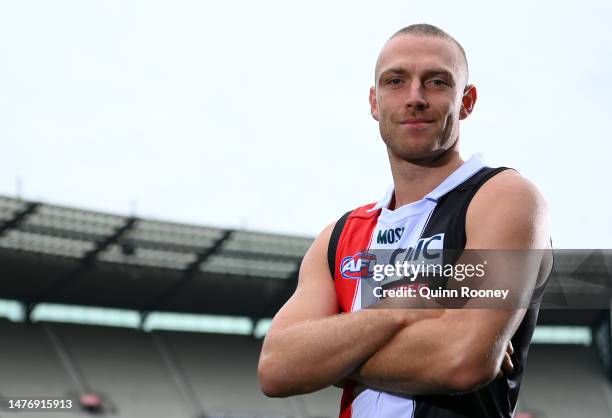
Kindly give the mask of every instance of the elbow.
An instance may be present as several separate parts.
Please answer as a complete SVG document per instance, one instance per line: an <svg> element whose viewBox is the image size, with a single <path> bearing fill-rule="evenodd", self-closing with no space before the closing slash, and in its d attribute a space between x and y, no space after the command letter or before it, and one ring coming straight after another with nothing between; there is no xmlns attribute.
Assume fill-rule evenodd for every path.
<svg viewBox="0 0 612 418"><path fill-rule="evenodd" d="M258 377L259 382L262 393L268 397L283 397L282 386L275 377L269 361L262 356L259 362L257 371Z"/></svg>
<svg viewBox="0 0 612 418"><path fill-rule="evenodd" d="M274 382L269 381L264 379L260 376L260 386L262 393L266 396L270 398L280 398L288 396L281 391L279 386L275 385Z"/></svg>
<svg viewBox="0 0 612 418"><path fill-rule="evenodd" d="M490 383L497 377L498 369L493 362L487 361L485 356L477 357L471 355L472 359L467 359L457 364L449 377L449 381L452 391L456 393L465 393L474 391Z"/></svg>
<svg viewBox="0 0 612 418"><path fill-rule="evenodd" d="M282 398L287 397L293 394L283 391L282 386L277 384L273 381L269 379L261 377L261 374L259 379L260 383L261 392L266 396L270 398Z"/></svg>
<svg viewBox="0 0 612 418"><path fill-rule="evenodd" d="M289 382L284 381L283 377L285 374L275 363L269 356L262 356L259 362L257 371L259 383L262 393L268 397L275 398L281 398L291 396L295 394L291 389Z"/></svg>
<svg viewBox="0 0 612 418"><path fill-rule="evenodd" d="M265 396L273 398L276 397L282 397L278 388L270 378L270 377L261 371L261 369L258 369L258 377L261 391Z"/></svg>

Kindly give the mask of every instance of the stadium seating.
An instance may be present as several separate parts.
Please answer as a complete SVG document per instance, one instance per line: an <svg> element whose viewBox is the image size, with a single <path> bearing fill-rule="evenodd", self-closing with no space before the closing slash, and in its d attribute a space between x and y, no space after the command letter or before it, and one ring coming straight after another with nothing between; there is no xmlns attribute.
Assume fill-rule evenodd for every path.
<svg viewBox="0 0 612 418"><path fill-rule="evenodd" d="M285 399L269 399L261 393L255 372L265 326L294 290L301 258L312 242L311 238L165 222L95 212L0 196L0 303L3 315L15 322L0 319L0 397L50 397L75 399L95 410L98 401L105 416L137 418L175 417L196 418L321 418L338 416L340 390L335 388ZM609 332L596 333L592 342L591 327L599 323L599 330L609 330L609 318L611 250L555 250L556 268L543 300L556 309L542 309L532 345L519 401L520 418L612 417L612 393L601 364L611 364ZM50 417L47 412L21 414L25 418ZM70 417L93 416L82 408ZM605 362L599 363L593 344ZM556 345L538 344L543 341L561 343ZM80 325L59 322L89 323Z"/></svg>
<svg viewBox="0 0 612 418"><path fill-rule="evenodd" d="M530 347L528 359L519 400L520 410L531 412L535 418L550 418L557 417L570 418L574 417L605 418L612 416L612 387L606 379L593 347L589 347L578 345L559 345L535 344Z"/></svg>

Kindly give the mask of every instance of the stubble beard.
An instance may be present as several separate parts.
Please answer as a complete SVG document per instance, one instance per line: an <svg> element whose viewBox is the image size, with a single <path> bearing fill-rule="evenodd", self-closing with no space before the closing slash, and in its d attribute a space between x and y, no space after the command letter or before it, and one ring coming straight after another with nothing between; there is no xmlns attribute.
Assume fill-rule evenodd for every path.
<svg viewBox="0 0 612 418"><path fill-rule="evenodd" d="M453 132L447 132L452 129L447 122L442 129L438 131L430 133L426 133L418 138L411 138L404 133L396 131L390 127L391 123L387 122L379 124L379 128L380 134L387 147L389 158L395 160L400 160L419 165L428 165L439 159L444 154L456 148L458 136Z"/></svg>
<svg viewBox="0 0 612 418"><path fill-rule="evenodd" d="M411 137L402 132L398 132L381 123L379 127L380 135L387 147L389 158L409 162L420 165L428 161L437 159L442 154L453 146L449 139L445 140L445 130L430 133L426 132L420 135Z"/></svg>

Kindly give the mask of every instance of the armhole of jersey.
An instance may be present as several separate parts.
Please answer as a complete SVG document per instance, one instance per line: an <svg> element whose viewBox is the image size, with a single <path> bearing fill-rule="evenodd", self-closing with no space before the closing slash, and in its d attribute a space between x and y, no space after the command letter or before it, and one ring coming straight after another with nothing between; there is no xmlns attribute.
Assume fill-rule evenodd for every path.
<svg viewBox="0 0 612 418"><path fill-rule="evenodd" d="M467 240L466 221L467 223L467 211L473 199L483 185L493 177L502 172L508 170L517 170L507 167L499 167L495 168L485 168L488 172L484 173L480 172L468 179L464 184L460 185L457 189L462 191L469 190L469 194L464 203L458 216L458 224L462 227L463 243L463 247L465 247Z"/></svg>
<svg viewBox="0 0 612 418"><path fill-rule="evenodd" d="M473 198L480 188L489 180L496 175L503 171L512 170L518 173L516 169L509 167L499 167L492 170L477 180L475 184L469 184L465 187L476 186L473 195L467 200L467 204L462 214L463 222L464 226L466 221L467 209ZM533 290L532 297L529 308L540 303L547 284L554 270L554 251L550 270L546 278L541 285ZM552 239L550 239L551 249L552 252Z"/></svg>
<svg viewBox="0 0 612 418"><path fill-rule="evenodd" d="M550 238L551 252L552 258L551 263L551 267L546 278L540 286L534 289L532 297L532 304L540 302L543 296L547 284L550 279L555 268L555 258L553 248L552 238Z"/></svg>
<svg viewBox="0 0 612 418"><path fill-rule="evenodd" d="M333 229L328 246L327 256L328 260L328 264L331 275L333 280L335 277L335 262L338 243L343 230L345 224L348 217L352 211L349 211L342 216L336 223Z"/></svg>

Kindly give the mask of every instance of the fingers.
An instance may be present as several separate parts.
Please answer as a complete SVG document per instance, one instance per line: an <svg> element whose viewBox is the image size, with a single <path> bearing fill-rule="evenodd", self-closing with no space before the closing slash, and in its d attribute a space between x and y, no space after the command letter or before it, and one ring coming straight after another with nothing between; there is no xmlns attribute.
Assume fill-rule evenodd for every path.
<svg viewBox="0 0 612 418"><path fill-rule="evenodd" d="M338 388L343 389L346 385L349 382L345 379L342 379L332 385Z"/></svg>
<svg viewBox="0 0 612 418"><path fill-rule="evenodd" d="M353 382L348 375L335 383L334 382L333 386L343 389Z"/></svg>
<svg viewBox="0 0 612 418"><path fill-rule="evenodd" d="M513 371L514 367L510 356L514 353L514 349L511 341L509 341L506 352L504 354L504 358L500 370L495 378L500 378L511 373Z"/></svg>
<svg viewBox="0 0 612 418"><path fill-rule="evenodd" d="M509 353L507 351L504 355L504 357L500 371L505 375L507 375L512 372L512 371L514 367Z"/></svg>

